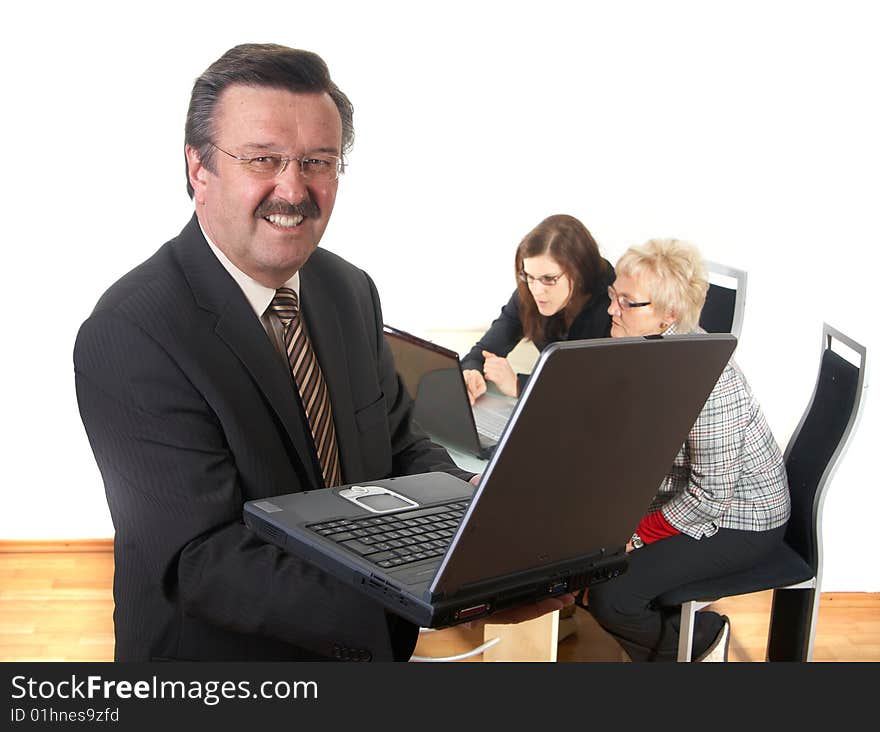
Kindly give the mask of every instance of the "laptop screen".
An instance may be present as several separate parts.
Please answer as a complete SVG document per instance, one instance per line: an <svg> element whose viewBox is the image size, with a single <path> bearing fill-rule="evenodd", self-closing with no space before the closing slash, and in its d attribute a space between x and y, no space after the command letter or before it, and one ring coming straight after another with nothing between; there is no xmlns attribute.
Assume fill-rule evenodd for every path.
<svg viewBox="0 0 880 732"><path fill-rule="evenodd" d="M622 547L644 514L735 347L736 339L729 335L703 334L652 339L637 338L601 339L556 343L545 349L470 505L467 530L457 536L432 589L450 592L489 576L501 577L544 563L548 564L597 550L612 552ZM546 541L535 543L536 527L547 527ZM486 557L477 570L469 558Z"/></svg>
<svg viewBox="0 0 880 732"><path fill-rule="evenodd" d="M443 444L476 455L480 454L481 446L457 354L451 350L386 325L384 329L385 338L394 358L396 368L407 390L415 402L413 421L431 437Z"/></svg>
<svg viewBox="0 0 880 732"><path fill-rule="evenodd" d="M419 385L426 374L438 371L453 370L460 370L458 355L453 351L386 325L384 329L385 338L394 357L396 367L410 396L415 400L418 394Z"/></svg>

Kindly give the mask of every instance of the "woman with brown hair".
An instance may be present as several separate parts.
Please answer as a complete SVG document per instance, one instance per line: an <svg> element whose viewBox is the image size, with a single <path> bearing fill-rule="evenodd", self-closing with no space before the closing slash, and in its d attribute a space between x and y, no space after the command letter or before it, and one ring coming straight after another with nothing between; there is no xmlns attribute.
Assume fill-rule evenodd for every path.
<svg viewBox="0 0 880 732"><path fill-rule="evenodd" d="M506 357L522 338L532 341L539 351L554 341L607 337L610 331L608 287L614 282L614 270L608 261L601 257L597 244L585 226L573 216L558 214L545 219L523 238L516 251L515 262L517 289L489 329L461 361L469 396L472 403L486 391L486 380L493 382L501 392L510 396L518 396L527 379L525 374L515 374Z"/></svg>

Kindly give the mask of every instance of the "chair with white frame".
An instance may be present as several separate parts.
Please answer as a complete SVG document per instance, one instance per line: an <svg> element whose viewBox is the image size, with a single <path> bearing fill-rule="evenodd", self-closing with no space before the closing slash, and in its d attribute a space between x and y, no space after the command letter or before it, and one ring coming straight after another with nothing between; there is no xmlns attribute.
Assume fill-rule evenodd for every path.
<svg viewBox="0 0 880 732"><path fill-rule="evenodd" d="M710 261L706 261L709 277L709 287L699 322L700 326L709 333L731 333L739 339L744 319L747 278L746 271Z"/></svg>

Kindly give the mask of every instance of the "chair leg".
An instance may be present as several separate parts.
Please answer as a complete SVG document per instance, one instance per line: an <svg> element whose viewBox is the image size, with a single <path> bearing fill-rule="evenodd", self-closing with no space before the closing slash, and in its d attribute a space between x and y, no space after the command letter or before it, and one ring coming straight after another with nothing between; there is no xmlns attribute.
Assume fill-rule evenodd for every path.
<svg viewBox="0 0 880 732"><path fill-rule="evenodd" d="M805 589L774 589L767 648L767 661L812 661L815 631L820 594L815 587Z"/></svg>
<svg viewBox="0 0 880 732"><path fill-rule="evenodd" d="M695 620L695 616L698 604L697 601L690 601L681 604L678 652L677 662L690 662L692 659L693 635Z"/></svg>

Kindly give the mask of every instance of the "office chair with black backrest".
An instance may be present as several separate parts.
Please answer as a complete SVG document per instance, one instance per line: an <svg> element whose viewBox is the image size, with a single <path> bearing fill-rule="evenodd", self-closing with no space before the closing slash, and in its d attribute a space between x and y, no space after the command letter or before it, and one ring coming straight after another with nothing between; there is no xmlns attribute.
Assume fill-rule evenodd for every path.
<svg viewBox="0 0 880 732"><path fill-rule="evenodd" d="M747 275L746 271L706 260L710 283L705 302L699 320L699 325L709 333L731 333L739 339L744 318Z"/></svg>
<svg viewBox="0 0 880 732"><path fill-rule="evenodd" d="M784 455L792 502L792 512L783 543L773 555L746 571L689 584L666 593L658 599L660 605L670 607L681 606L678 661L691 661L695 612L718 599L774 589L766 660L811 660L820 595L822 568L822 509L826 490L858 419L865 382L866 348L824 323L823 328L823 346L818 377L812 398L789 442ZM856 365L832 349L833 340L845 344L859 360Z"/></svg>

